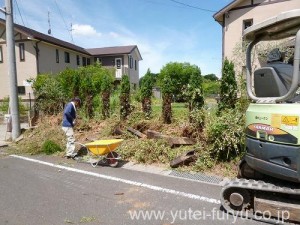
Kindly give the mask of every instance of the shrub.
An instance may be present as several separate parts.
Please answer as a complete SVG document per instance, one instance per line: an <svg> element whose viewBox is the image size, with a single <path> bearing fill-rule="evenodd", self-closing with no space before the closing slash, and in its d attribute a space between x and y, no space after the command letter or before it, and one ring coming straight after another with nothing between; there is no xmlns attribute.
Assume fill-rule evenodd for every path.
<svg viewBox="0 0 300 225"><path fill-rule="evenodd" d="M57 79L52 75L45 74L42 74L38 75L33 84L33 88L34 92L36 98L35 109L43 112L50 115L56 114L62 111L63 110L63 106L67 99L63 92L63 89L61 85Z"/></svg>
<svg viewBox="0 0 300 225"><path fill-rule="evenodd" d="M156 139L143 139L145 140L137 139L133 139L129 140L125 140L122 144L118 149L118 151L124 158L133 160L138 162L150 164L148 163L168 163L172 160L180 155L184 152L186 152L188 148L184 147L180 147L171 149L166 141L162 139L154 140Z"/></svg>
<svg viewBox="0 0 300 225"><path fill-rule="evenodd" d="M1 103L0 104L0 111L6 113L8 112L9 106L9 97L5 97Z"/></svg>
<svg viewBox="0 0 300 225"><path fill-rule="evenodd" d="M43 152L48 155L52 154L56 152L60 152L63 151L60 146L53 141L51 140L48 140L44 141L44 142L42 146L42 152Z"/></svg>
<svg viewBox="0 0 300 225"><path fill-rule="evenodd" d="M82 109L84 118L92 118L95 112L100 106L98 98L101 91L104 108L103 106L102 109L108 109L104 112L102 112L105 118L109 116L109 99L112 86L113 78L111 70L104 68L98 63L91 65L77 69L70 69L68 68L56 75L40 74L35 80L33 84L33 88L36 98L35 111L42 111L46 114L55 114L62 111L64 104L75 96L79 96L83 102Z"/></svg>
<svg viewBox="0 0 300 225"><path fill-rule="evenodd" d="M154 78L152 74L151 73L150 69L148 69L147 72L141 82L141 86L140 90L141 96L142 105L142 109L145 115L146 119L149 119L151 115L152 112L151 103L152 90L154 85Z"/></svg>
<svg viewBox="0 0 300 225"><path fill-rule="evenodd" d="M218 81L219 78L214 74L206 74L208 75L204 75L203 77L205 80L214 81Z"/></svg>
<svg viewBox="0 0 300 225"><path fill-rule="evenodd" d="M231 62L226 58L224 62L222 73L222 76L220 90L220 100L218 106L218 110L219 112L225 109L230 109L234 108L237 100L237 84L235 75L234 66L233 62Z"/></svg>
<svg viewBox="0 0 300 225"><path fill-rule="evenodd" d="M118 85L118 88L112 92L111 96L110 97L110 110L112 115L119 115L120 107L120 89Z"/></svg>
<svg viewBox="0 0 300 225"><path fill-rule="evenodd" d="M213 81L205 79L203 81L203 92L205 97L210 96L215 96L219 94L220 92L220 81L216 80L218 81Z"/></svg>
<svg viewBox="0 0 300 225"><path fill-rule="evenodd" d="M199 117L194 117L198 114L197 112L201 110L203 108L204 104L203 90L202 83L202 78L200 68L194 65L193 69L187 88L186 96L189 104L189 113L190 113L189 117L189 121L192 123L196 122L201 128L204 124L202 120L200 124L199 123Z"/></svg>
<svg viewBox="0 0 300 225"><path fill-rule="evenodd" d="M207 137L208 135L207 141L208 147L211 154L217 161L229 160L234 157L242 154L244 149L245 141L244 127L245 123L245 112L238 109L228 109L223 111L219 116L213 115L211 117L207 122Z"/></svg>
<svg viewBox="0 0 300 225"><path fill-rule="evenodd" d="M67 69L63 71L58 74L57 78L59 82L62 87L62 90L67 99L71 99L74 97L79 96L80 80L81 76L80 78L78 71L74 69L67 68Z"/></svg>
<svg viewBox="0 0 300 225"><path fill-rule="evenodd" d="M171 106L173 99L173 83L170 75L169 74L165 74L161 82L162 98L163 99L162 110L163 119L164 123L169 124L172 122L172 104ZM164 74L162 70L160 75Z"/></svg>
<svg viewBox="0 0 300 225"><path fill-rule="evenodd" d="M9 97L5 97L1 103L0 104L0 112L7 113L8 113L9 105ZM21 115L25 115L27 110L28 110L26 106L22 103L22 100L19 96L18 104L19 102L19 112Z"/></svg>
<svg viewBox="0 0 300 225"><path fill-rule="evenodd" d="M103 73L102 81L100 87L101 91L102 103L102 115L104 118L105 119L110 117L110 97L112 90L113 78L111 74L107 73L105 73L104 75Z"/></svg>
<svg viewBox="0 0 300 225"><path fill-rule="evenodd" d="M123 120L127 119L128 115L129 115L131 110L130 101L130 83L128 75L124 75L122 76L121 85L120 102L120 116L121 120Z"/></svg>
<svg viewBox="0 0 300 225"><path fill-rule="evenodd" d="M194 168L195 170L199 171L203 171L209 168L211 168L215 165L215 161L207 151L204 151L200 153L195 163Z"/></svg>

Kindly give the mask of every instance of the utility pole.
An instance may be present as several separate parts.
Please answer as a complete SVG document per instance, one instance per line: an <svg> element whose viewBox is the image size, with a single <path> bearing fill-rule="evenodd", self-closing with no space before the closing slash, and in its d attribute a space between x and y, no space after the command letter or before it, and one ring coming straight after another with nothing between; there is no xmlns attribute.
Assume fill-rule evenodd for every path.
<svg viewBox="0 0 300 225"><path fill-rule="evenodd" d="M17 82L16 60L15 53L14 27L13 14L13 9L12 0L5 0L5 8L0 10L5 13L6 21L6 36L7 50L8 72L10 83L9 85L10 87L9 105L11 117L12 127L12 140L14 141L20 136L21 132L20 126L19 111L18 101Z"/></svg>

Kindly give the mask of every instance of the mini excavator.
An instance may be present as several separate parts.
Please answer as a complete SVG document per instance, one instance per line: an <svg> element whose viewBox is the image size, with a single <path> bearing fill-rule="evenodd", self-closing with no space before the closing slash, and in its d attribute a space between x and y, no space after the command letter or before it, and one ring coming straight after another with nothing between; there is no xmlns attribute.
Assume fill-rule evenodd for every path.
<svg viewBox="0 0 300 225"><path fill-rule="evenodd" d="M300 223L300 108L300 101L297 101L297 91L299 87L300 79L299 65L300 57L300 9L284 12L246 29L243 34L243 38L249 42L246 53L246 71L247 93L252 102L249 106L246 113L246 153L239 165L238 178L225 183L221 192L221 204L228 213L239 216L272 223L283 223L287 222ZM251 67L252 53L255 45L262 41L282 40L287 38L295 38L294 57L289 84L276 68L268 65L253 71Z"/></svg>

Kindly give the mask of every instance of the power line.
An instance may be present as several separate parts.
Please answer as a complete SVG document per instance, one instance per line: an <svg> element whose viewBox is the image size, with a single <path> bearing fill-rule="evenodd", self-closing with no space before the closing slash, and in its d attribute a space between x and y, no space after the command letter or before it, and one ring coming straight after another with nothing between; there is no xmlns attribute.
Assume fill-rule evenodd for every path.
<svg viewBox="0 0 300 225"><path fill-rule="evenodd" d="M60 15L64 23L67 30L70 34L72 42L73 44L74 42L72 34L72 27L71 30L69 29L66 23L62 13L58 5L56 0L54 0L55 4L58 9Z"/></svg>
<svg viewBox="0 0 300 225"><path fill-rule="evenodd" d="M24 27L30 27L28 26L29 24L25 15L24 16L27 26L25 25L22 15L21 11L19 7L18 2L19 1L15 0L14 1L17 7L17 9L19 13L22 23ZM34 48L34 45L32 41L31 43ZM32 35L31 31L28 32Z"/></svg>
<svg viewBox="0 0 300 225"><path fill-rule="evenodd" d="M184 8L181 6L175 5L172 3L168 2L164 2L151 0L143 0L146 2L154 4L167 6L170 7L177 7Z"/></svg>
<svg viewBox="0 0 300 225"><path fill-rule="evenodd" d="M20 10L18 4L17 0L14 0L16 4L17 8L18 11L22 22L23 26L25 26L25 24Z"/></svg>
<svg viewBox="0 0 300 225"><path fill-rule="evenodd" d="M204 11L209 12L213 12L214 13L218 11L214 11L212 10L206 9L191 5L181 2L174 0L169 0L171 1L178 4L188 7Z"/></svg>

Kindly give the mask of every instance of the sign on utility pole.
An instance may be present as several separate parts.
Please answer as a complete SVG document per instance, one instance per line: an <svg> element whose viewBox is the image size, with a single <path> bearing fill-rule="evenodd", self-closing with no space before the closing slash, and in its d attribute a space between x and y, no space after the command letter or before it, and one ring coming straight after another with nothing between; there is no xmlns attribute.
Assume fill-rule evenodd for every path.
<svg viewBox="0 0 300 225"><path fill-rule="evenodd" d="M9 85L10 89L9 104L10 111L12 124L12 140L14 141L20 136L21 132L20 125L19 112L18 103L17 80L16 62L15 51L14 28L13 13L13 9L12 0L5 0L5 8L0 10L5 13L6 21L6 34L7 50L8 72L9 79L10 83Z"/></svg>

